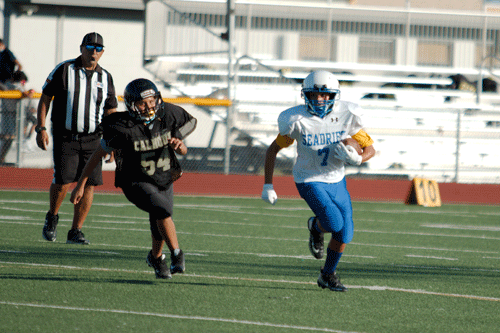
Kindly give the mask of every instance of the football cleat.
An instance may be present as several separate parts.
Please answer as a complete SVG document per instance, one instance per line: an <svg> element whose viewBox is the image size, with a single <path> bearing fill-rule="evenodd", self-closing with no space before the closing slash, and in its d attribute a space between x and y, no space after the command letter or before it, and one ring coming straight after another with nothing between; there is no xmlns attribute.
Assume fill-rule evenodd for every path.
<svg viewBox="0 0 500 333"><path fill-rule="evenodd" d="M171 274L180 273L184 273L185 271L185 265L184 254L181 249L179 253L176 257L172 252L171 255L171 263L170 270Z"/></svg>
<svg viewBox="0 0 500 333"><path fill-rule="evenodd" d="M161 278L162 279L167 279L172 278L170 271L165 260L165 255L163 254L157 259L153 258L152 251L150 251L147 256L146 261L149 266L153 268L154 268L155 274L157 279Z"/></svg>
<svg viewBox="0 0 500 333"><path fill-rule="evenodd" d="M324 274L322 269L321 272L318 278L317 282L318 286L324 289L327 288L333 291L344 292L348 291L348 289L341 283L339 278L338 277L334 271L332 274Z"/></svg>
<svg viewBox="0 0 500 333"><path fill-rule="evenodd" d="M316 230L315 225L317 221L317 217L311 217L308 221L308 228L310 232L309 243L309 248L312 255L317 259L322 259L324 254L324 234Z"/></svg>
<svg viewBox="0 0 500 333"><path fill-rule="evenodd" d="M56 228L58 223L59 216L58 215L54 215L49 212L47 212L45 220L45 223L42 231L42 235L45 240L50 241L54 241L56 240L57 232Z"/></svg>
<svg viewBox="0 0 500 333"><path fill-rule="evenodd" d="M84 235L81 231L80 229L71 229L68 231L67 242L65 243L70 244L77 244L88 245L90 242L86 239L85 239Z"/></svg>

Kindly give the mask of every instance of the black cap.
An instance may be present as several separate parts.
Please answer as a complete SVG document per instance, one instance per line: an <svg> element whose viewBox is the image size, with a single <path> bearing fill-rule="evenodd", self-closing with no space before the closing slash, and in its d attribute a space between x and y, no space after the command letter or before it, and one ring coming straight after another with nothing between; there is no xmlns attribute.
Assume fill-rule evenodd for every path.
<svg viewBox="0 0 500 333"><path fill-rule="evenodd" d="M82 46L87 45L93 45L104 46L103 44L103 40L102 36L99 33L93 32L85 35L82 41Z"/></svg>

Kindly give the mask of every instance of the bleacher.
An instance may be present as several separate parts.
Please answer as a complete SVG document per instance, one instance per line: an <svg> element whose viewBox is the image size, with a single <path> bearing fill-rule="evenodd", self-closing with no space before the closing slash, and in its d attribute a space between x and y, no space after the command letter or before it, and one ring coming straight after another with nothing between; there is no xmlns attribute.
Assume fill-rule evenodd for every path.
<svg viewBox="0 0 500 333"><path fill-rule="evenodd" d="M374 137L377 156L361 168L349 168L347 173L388 174L415 176L428 176L440 181L458 181L467 182L484 181L484 175L496 179L490 173L500 166L500 155L494 147L500 145L500 96L495 92L483 91L479 102L475 86L467 85L460 88L452 78L458 72L449 68L420 68L401 66L373 66L352 64L341 72L339 64L322 63L320 68L336 72L341 85L341 95L344 99L358 102L364 108L367 130ZM300 93L302 79L312 70L319 69L311 66L318 64L307 62L291 62L257 61L253 63L250 58L241 64L244 70L236 70L234 89L234 125L236 129L252 137L254 146L266 146L275 138L277 131L277 118L280 112L289 107L303 103ZM169 82L178 92L193 97L227 97L227 63L221 60L206 60L204 64L194 60L175 70L177 79ZM226 108L219 108L216 112L218 119L225 119ZM293 159L293 152L283 152L287 158ZM470 78L479 73L468 70ZM457 149L459 154L457 170Z"/></svg>
<svg viewBox="0 0 500 333"><path fill-rule="evenodd" d="M297 1L293 3L278 1L251 1L234 3L234 10L228 11L223 2L208 0L193 0L164 4L149 2L146 11L146 29L154 29L153 33L146 34L145 62L151 73L166 85L168 92L178 96L229 98L235 102L229 111L231 130L224 129L227 111L224 107L205 109L213 123L205 123L206 131L230 133L225 142L210 139L206 151L226 145L265 147L273 140L277 132L277 116L286 108L303 103L300 94L300 83L310 71L321 69L336 73L341 82L342 98L357 102L366 110L366 126L375 139L378 156L359 168L349 168L351 173L394 174L407 177L429 175L440 181L475 182L491 171L499 172L500 160L488 147L500 143L500 98L496 90L496 77L500 77L500 60L494 57L499 55L500 17L497 6L489 4L480 10L473 6L466 10L451 3L447 9L425 8L413 2L388 4L370 1L361 6L354 2L327 1L323 2ZM475 81L483 82L486 89L477 90ZM293 152L283 151L284 158L293 159ZM158 27L157 20L167 20L166 27ZM200 149L208 142L198 142Z"/></svg>

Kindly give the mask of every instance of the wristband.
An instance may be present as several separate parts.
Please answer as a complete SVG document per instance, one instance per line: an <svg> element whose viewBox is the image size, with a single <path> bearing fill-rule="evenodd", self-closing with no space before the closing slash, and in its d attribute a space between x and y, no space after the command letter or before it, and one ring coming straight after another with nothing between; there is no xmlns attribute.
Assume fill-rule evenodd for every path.
<svg viewBox="0 0 500 333"><path fill-rule="evenodd" d="M37 127L39 126L35 127L35 131L36 133L40 133L40 132L48 130L45 128L47 127Z"/></svg>

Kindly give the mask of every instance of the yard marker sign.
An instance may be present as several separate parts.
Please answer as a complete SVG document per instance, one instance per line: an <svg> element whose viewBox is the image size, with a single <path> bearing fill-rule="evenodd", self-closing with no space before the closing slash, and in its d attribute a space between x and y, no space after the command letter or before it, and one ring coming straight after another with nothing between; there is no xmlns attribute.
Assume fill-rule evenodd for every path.
<svg viewBox="0 0 500 333"><path fill-rule="evenodd" d="M416 204L421 205L427 207L437 207L441 206L441 200L440 196L439 187L436 181L420 178L414 178L412 181L411 187L407 197L406 204Z"/></svg>

